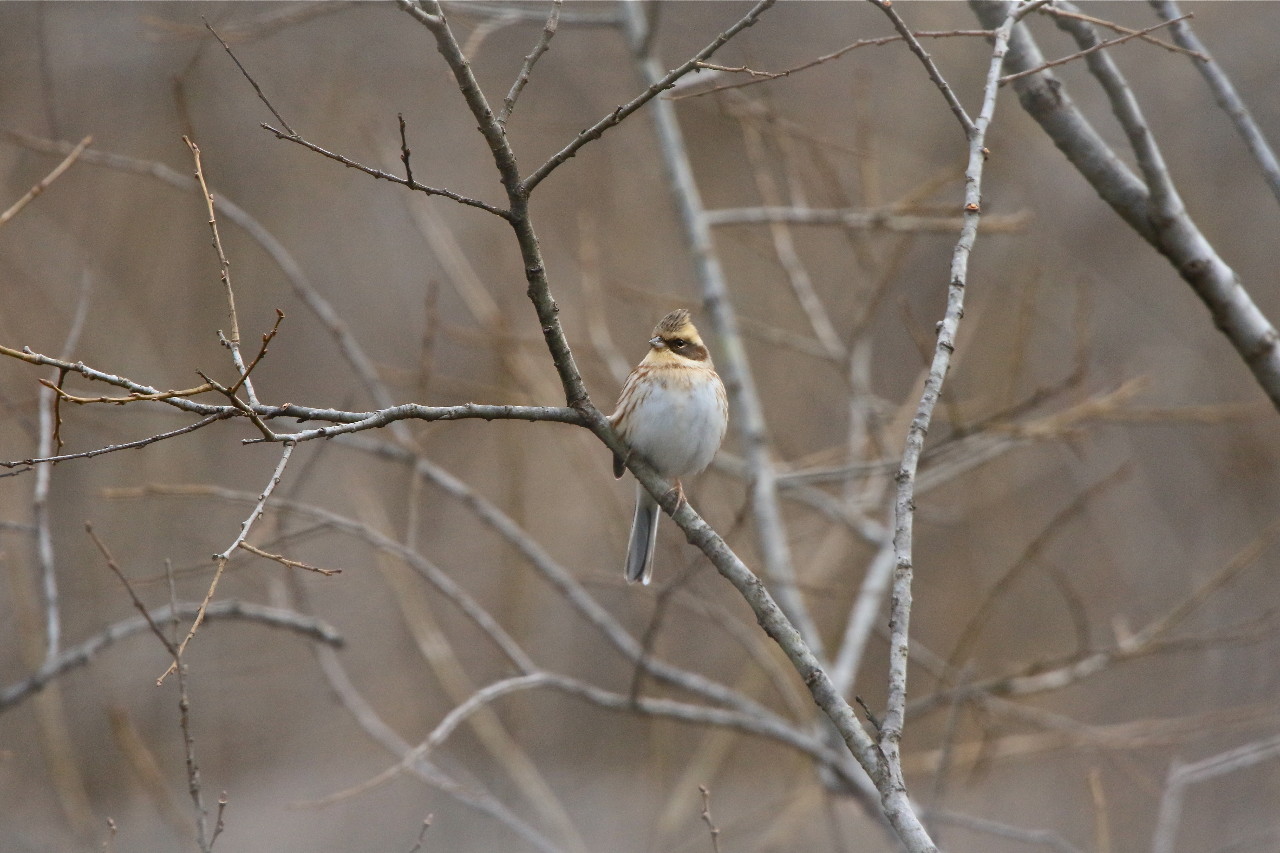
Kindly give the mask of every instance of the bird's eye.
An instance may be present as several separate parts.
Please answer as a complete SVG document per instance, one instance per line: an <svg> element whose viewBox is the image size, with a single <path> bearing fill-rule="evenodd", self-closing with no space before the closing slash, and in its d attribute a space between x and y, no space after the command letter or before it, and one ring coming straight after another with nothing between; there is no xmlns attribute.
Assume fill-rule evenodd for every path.
<svg viewBox="0 0 1280 853"><path fill-rule="evenodd" d="M671 347L679 349L685 347L688 342L681 338L674 338L669 342Z"/></svg>

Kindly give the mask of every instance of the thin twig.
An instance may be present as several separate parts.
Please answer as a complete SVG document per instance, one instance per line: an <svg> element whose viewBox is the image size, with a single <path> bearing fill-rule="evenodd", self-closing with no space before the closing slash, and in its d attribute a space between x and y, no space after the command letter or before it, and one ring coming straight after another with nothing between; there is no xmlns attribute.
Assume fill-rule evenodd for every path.
<svg viewBox="0 0 1280 853"><path fill-rule="evenodd" d="M419 853L424 849L424 845L427 832L430 828L433 817L430 813L423 821L415 843L408 853Z"/></svg>
<svg viewBox="0 0 1280 853"><path fill-rule="evenodd" d="M700 62L700 67L725 73L748 73L753 79L689 92L675 91L665 97L670 100L678 100L747 87L786 77L837 59L854 50L870 46L879 46L904 40L902 34L858 40L837 50L804 63L775 72L753 70L746 67L729 67ZM986 30L954 30L950 31L918 31L911 34L917 38L978 37L990 37L991 32ZM682 88L698 85L697 77L685 79L691 81Z"/></svg>
<svg viewBox="0 0 1280 853"><path fill-rule="evenodd" d="M304 562L289 559L282 556L268 552L242 541L237 546L248 552L276 562L288 568L299 568L326 576L330 576L341 573L342 569L326 569L310 565Z"/></svg>
<svg viewBox="0 0 1280 853"><path fill-rule="evenodd" d="M777 0L759 0L744 16L720 34L709 44L688 60L654 80L644 92L622 105L580 133L567 145L536 169L521 182L521 187L526 194L558 167L575 155L580 148L603 135L607 131L663 92L671 88L684 76L698 69L698 64L707 60L726 43L743 30L752 26Z"/></svg>
<svg viewBox="0 0 1280 853"><path fill-rule="evenodd" d="M430 761L420 760L409 770L421 780L483 814L496 820L541 853L563 853L563 849L552 843L522 818L514 813L495 797L472 782L461 784ZM373 707L355 687L335 652L331 649L317 646L314 650L322 672L334 693L345 708L368 735L394 756L401 756L411 748L377 713Z"/></svg>
<svg viewBox="0 0 1280 853"><path fill-rule="evenodd" d="M711 837L713 853L721 853L719 838L721 831L714 823L710 812L710 791L708 787L704 785L699 785L698 789L701 795L702 801L702 806L700 814L701 819L707 826Z"/></svg>
<svg viewBox="0 0 1280 853"><path fill-rule="evenodd" d="M239 532L232 544L219 554L215 555L215 560L224 561L229 560L233 551L243 543L255 521L261 517L270 496L282 478L284 470L296 446L295 442L285 440L280 459L267 484L250 514L241 524Z"/></svg>
<svg viewBox="0 0 1280 853"><path fill-rule="evenodd" d="M210 853L213 841L208 838L208 813L204 804L202 780L195 747L195 738L191 723L191 704L187 680L188 670L182 655L185 641L176 648L166 642L173 654L173 666L177 675L179 698L179 722L183 739L185 766L187 772L188 790L196 817L196 839L202 853ZM221 831L221 807L220 807L217 833ZM197 619L202 618L206 603L202 603L201 613L197 614Z"/></svg>
<svg viewBox="0 0 1280 853"><path fill-rule="evenodd" d="M183 141L190 148L194 163L194 173L200 187L206 206L213 243L218 259L220 272L220 280L225 289L231 330L229 337L230 342L238 347L240 340L238 320L230 272L230 263L223 249L218 229L213 196L209 191L202 168L200 148L189 138L184 136ZM243 375L243 366L237 366Z"/></svg>
<svg viewBox="0 0 1280 853"><path fill-rule="evenodd" d="M831 761L836 757L818 739L797 731L793 725L781 732L750 714L658 698L633 696L604 689L577 679L541 670L534 671L495 682L477 691L446 714L421 743L401 754L397 763L356 785L308 803L314 806L322 806L367 792L390 781L423 761L450 737L467 718L503 696L532 689L551 688L607 709L638 713L695 724L728 727L758 736L773 738L782 733L786 744L820 760Z"/></svg>
<svg viewBox="0 0 1280 853"><path fill-rule="evenodd" d="M225 828L225 813L229 800L228 794L225 790L220 793L218 801L218 807L215 816L215 821L213 829L208 842L210 851Z"/></svg>
<svg viewBox="0 0 1280 853"><path fill-rule="evenodd" d="M811 276L798 251L791 230L786 223L775 221L768 225L776 257L786 276L797 303L805 314L816 338L820 342L829 358L843 361L847 356L845 345L835 328L826 306L818 295ZM739 115L745 146L758 193L765 206L779 208L785 203L782 192L769 168L771 161L759 123Z"/></svg>
<svg viewBox="0 0 1280 853"><path fill-rule="evenodd" d="M394 175L383 170L365 165L341 154L328 150L300 136L280 130L266 123L260 123L261 127L272 133L279 139L292 142L348 167L362 172L376 179L388 181L428 195L444 197L464 205L480 209L504 219L510 216L508 211L483 201L443 188L429 186Z"/></svg>
<svg viewBox="0 0 1280 853"><path fill-rule="evenodd" d="M1131 473L1130 465L1121 465L1104 477L1080 491L1067 505L1059 510L1024 547L1020 553L984 595L959 632L947 660L948 668L954 671L967 664L970 650L980 637L982 630L989 626L991 613L1000 601L1001 595L1007 593L1023 574L1031 569L1056 538L1063 533L1068 524L1090 508L1099 496L1127 479Z"/></svg>
<svg viewBox="0 0 1280 853"><path fill-rule="evenodd" d="M177 648L161 629L148 610L136 593L131 584L111 554L106 545L97 534L90 523L86 522L84 528L91 541L101 554L108 567L119 580L131 599L132 603L146 622L148 627L159 640L172 657L177 655Z"/></svg>
<svg viewBox="0 0 1280 853"><path fill-rule="evenodd" d="M319 799L309 805L324 806L373 789L389 781L428 757L441 744L470 716L504 695L545 685L551 678L547 673L536 671L495 682L476 691L473 695L450 711L433 729L426 739L402 755L397 763L359 784Z"/></svg>
<svg viewBox="0 0 1280 853"><path fill-rule="evenodd" d="M378 407L385 408L394 404L394 399L372 361L336 310L311 282L298 262L281 242L245 210L222 195L214 199L216 210L227 220L237 225L266 252L284 275L293 292L327 330L358 380ZM199 184L191 177L178 172L161 163L136 159L117 154L89 149L81 158L82 162L104 168L145 175L183 192L199 191ZM0 132L18 144L47 153L67 153L71 145L9 131ZM409 442L413 438L400 422L389 426L399 441Z"/></svg>
<svg viewBox="0 0 1280 853"><path fill-rule="evenodd" d="M188 789L195 810L197 844L203 853L209 853L212 848L212 839L207 839L207 811L204 807L199 767L195 753L195 742L190 723L190 700L186 680L187 671L182 659L181 647L166 635L138 596L106 546L90 524L85 523L86 532L103 557L109 568L122 583L136 609L140 612L148 627L161 643L172 658L178 677L179 691L180 727L182 731L188 780ZM171 615L177 612L171 562L166 561L166 574L169 580ZM214 837L221 831L221 807L219 813L219 827Z"/></svg>
<svg viewBox="0 0 1280 853"><path fill-rule="evenodd" d="M923 47L910 29L898 14L891 0L869 0L878 8L885 13L894 27L913 53L918 57L924 66L929 77L940 91L952 112L960 123L967 137L973 134L975 127L974 122L967 113L950 86L943 77L929 54Z"/></svg>
<svg viewBox="0 0 1280 853"><path fill-rule="evenodd" d="M1139 31L1135 31L1113 39L1100 42L1088 48L1058 59L1046 62L1037 67L1026 69L1000 78L1000 85L1004 85L1014 80L1042 72L1047 69L1060 66L1085 57L1094 52L1118 45L1180 21L1192 18L1192 14L1188 13L1174 19L1161 22Z"/></svg>
<svg viewBox="0 0 1280 853"><path fill-rule="evenodd" d="M297 445L295 441L285 440L279 462L249 515L241 524L239 532L231 545L221 553L213 556L216 567L214 576L202 602L201 608L188 631L186 636L178 646L174 662L159 678L157 683L162 683L168 675L180 667L182 654L202 623L208 605L212 599L232 553L245 539L254 522L261 516L267 501L282 477L284 469Z"/></svg>
<svg viewBox="0 0 1280 853"><path fill-rule="evenodd" d="M251 374L267 353L269 344L277 334L285 315L280 309L276 309L276 320L271 330L263 334L261 348L244 370L238 381L227 389L234 395L241 385L247 385ZM257 401L251 398L251 404L258 405Z"/></svg>
<svg viewBox="0 0 1280 853"><path fill-rule="evenodd" d="M1069 842L1056 832L1043 829L1027 829L984 818L938 809L928 809L923 816L931 823L958 826L998 838L1004 838L1026 845L1037 845L1049 848L1057 853L1083 853L1082 849Z"/></svg>
<svg viewBox="0 0 1280 853"><path fill-rule="evenodd" d="M1121 34L1138 34L1136 30L1118 24L1114 22L1078 12L1069 11L1047 3L1038 10L1043 14L1057 17L1072 18L1106 28ZM1146 34L1137 35L1142 41L1175 53L1180 53L1204 62L1212 61L1203 47L1191 48L1186 45L1172 44ZM1171 15L1160 15L1167 20L1180 16L1180 12L1175 12ZM1174 27L1172 31L1175 35L1176 42L1178 27ZM1161 0L1154 0L1153 5L1161 2Z"/></svg>
<svg viewBox="0 0 1280 853"><path fill-rule="evenodd" d="M232 361L239 377L236 387L243 383L251 405L257 405L258 401L240 351L240 333L230 270L230 263L223 248L218 227L214 199L208 188L203 170L200 148L188 137L183 135L183 140L190 149L194 163L194 173L206 206L213 245L218 258L220 279L225 291L230 322L230 335L226 337L218 330L218 337L231 354Z"/></svg>
<svg viewBox="0 0 1280 853"><path fill-rule="evenodd" d="M290 135L296 135L283 117L270 102L266 97L261 88L236 56L229 45L213 28L206 19L202 18L205 27L219 42L252 87L259 98Z"/></svg>
<svg viewBox="0 0 1280 853"><path fill-rule="evenodd" d="M415 183L413 177L411 163L411 151L408 145L407 138L407 129L405 120L402 113L397 115L399 132L401 142L400 146L401 160L405 168L405 179L407 183L411 185Z"/></svg>
<svg viewBox="0 0 1280 853"><path fill-rule="evenodd" d="M552 0L552 6L539 39L532 50L525 58L523 65L506 97L496 119L499 124L505 127L520 94L529 81L532 69L538 60L550 47L550 41L554 37L559 21L563 0Z"/></svg>
<svg viewBox="0 0 1280 853"><path fill-rule="evenodd" d="M75 162L92 142L92 135L84 137L81 141L56 167L10 207L0 214L0 226L4 225L18 213L31 201L41 194Z"/></svg>
<svg viewBox="0 0 1280 853"><path fill-rule="evenodd" d="M259 125L280 139L293 142L340 163L349 168L355 168L375 178L385 180L405 186L412 190L445 197L462 204L479 208L504 218L508 215L506 211L478 200L445 189L426 186L414 181L411 175L403 179L381 170L366 166L343 155L332 152L301 137L287 122L279 111L274 107L253 78L228 45L206 22L206 27L216 36L258 96L276 118L283 130L278 129L266 123Z"/></svg>
<svg viewBox="0 0 1280 853"><path fill-rule="evenodd" d="M41 378L38 382L56 393L59 399L78 405L103 404L123 405L136 402L161 401L177 398L187 398L214 391L214 386L208 383L191 388L180 390L172 390L150 394L135 392L122 397L101 396L95 397L75 396L65 391L61 384Z"/></svg>

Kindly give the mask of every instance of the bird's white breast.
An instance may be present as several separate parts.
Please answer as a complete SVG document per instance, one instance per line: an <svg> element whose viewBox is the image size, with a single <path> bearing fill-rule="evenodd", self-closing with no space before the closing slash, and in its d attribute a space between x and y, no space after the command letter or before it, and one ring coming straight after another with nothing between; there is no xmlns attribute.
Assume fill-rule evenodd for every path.
<svg viewBox="0 0 1280 853"><path fill-rule="evenodd" d="M689 375L673 377L673 381L653 382L637 405L637 410L630 419L627 439L631 447L666 477L680 477L700 472L711 462L725 434L727 423L720 382L713 375L692 370Z"/></svg>

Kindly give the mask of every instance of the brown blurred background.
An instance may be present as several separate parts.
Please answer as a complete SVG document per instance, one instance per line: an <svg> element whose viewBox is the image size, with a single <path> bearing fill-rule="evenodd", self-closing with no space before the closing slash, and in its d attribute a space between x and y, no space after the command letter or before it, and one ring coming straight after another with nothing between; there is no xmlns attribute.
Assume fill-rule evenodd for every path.
<svg viewBox="0 0 1280 853"><path fill-rule="evenodd" d="M929 808L1053 832L1081 850L1149 850L1167 768L1275 735L1280 723L1275 555L1265 537L1277 514L1277 416L1186 285L1103 204L1004 91L990 139L983 211L1023 224L982 232L973 259L961 343L929 441L937 484L919 498L913 637L973 682L1109 648L1184 602L1250 545L1261 550L1171 631L1175 643L1000 710L950 703L911 720L904 748L913 794ZM199 142L211 191L240 205L286 248L371 359L396 401L564 403L527 297L516 244L496 217L370 179L259 129L271 116L200 20L217 26L286 120L305 138L364 163L399 173L397 113L404 114L416 178L499 204L503 199L489 155L426 30L392 4L333 4L311 17L298 4L0 4L0 113L4 129L76 143L192 172L183 132ZM465 725L432 758L462 783L484 788L565 850L710 850L697 785L708 786L724 851L893 849L852 802L824 791L809 761L772 742L597 708L547 690L511 695L492 706L575 826L580 848ZM305 638L227 620L204 626L188 651L193 726L207 805L229 793L221 851L410 850L428 813L427 850L533 849L503 826L406 774L323 807L307 804L365 781L394 763L335 699ZM153 178L79 162L0 231L0 344L59 354L87 280L88 320L72 358L165 390L234 375L216 334L228 318L201 201ZM868 436L851 441L848 368L811 352L814 335L785 280L767 229L734 225L716 234L782 470L894 458L943 302L955 233L795 227L791 233L833 327L866 364ZM794 675L780 693L753 660L780 660L730 586L664 521L657 574L680 589L657 610L657 589L626 588L619 577L635 486L611 478L608 454L584 431L556 424L462 422L408 425L421 452L509 514L637 636L651 630L654 653L736 687L804 726L812 706ZM953 212L959 205L964 139L937 92L901 43L863 49L780 81L680 102L679 115L708 207L756 206L761 173L810 206ZM0 851L100 850L114 820L114 850L194 849L174 682L154 686L169 658L147 633L121 642L0 718ZM149 607L167 603L164 562L171 559L183 599L199 599L249 507L212 496L122 495L107 490L193 483L258 494L280 455L237 421L138 450L57 465L49 500L66 647L135 612L83 529L90 521ZM584 149L536 190L532 210L565 328L597 405L610 411L624 369L639 359L655 318L700 296L646 110ZM318 528L271 549L342 573L328 579L242 556L233 561L217 597L306 607L347 639L338 657L370 704L407 743L419 743L452 707L444 658L421 653L444 637L458 668L477 687L510 674L488 641L402 563L339 531ZM462 502L349 445L300 445L276 495L327 508L409 544L483 602L540 665L627 693L634 671ZM1273 257L1280 210L1188 59L1136 41L1112 51L1130 77L1193 215L1269 317L1280 316ZM226 219L221 224L247 349L283 309L287 317L255 379L262 400L366 411L376 405L324 327L259 243ZM573 3L510 120L509 135L526 174L583 128L643 89L619 32L568 20L612 11L609 4ZM0 480L0 686L25 678L42 655L30 472ZM1280 763L1272 760L1189 790L1177 850L1271 851L1280 847ZM715 58L726 65L782 70L892 28L869 4L781 3ZM836 644L873 547L792 496L783 501L800 585L830 646ZM1280 137L1274 41L1280 6L1191 5L1197 32L1234 77L1266 133ZM451 16L491 102L500 102L542 26L538 19L493 27L490 6L453 6ZM62 407L67 453L142 438L192 421L163 406ZM691 500L752 566L758 555L743 481L721 466L691 484ZM744 4L664 3L658 17L658 54L673 67L746 11ZM0 362L0 459L34 455L39 367ZM976 111L987 42L956 37L927 44L967 107ZM0 158L6 208L60 159L3 137ZM884 471L819 488L875 522L885 522ZM1059 74L1107 139L1126 150L1098 89L1076 62ZM966 4L899 3L914 29L976 29ZM953 852L1036 849L1013 839L939 823L936 837ZM855 690L874 710L883 704L884 644L874 638ZM1087 11L1140 28L1156 22L1146 4L1096 4ZM270 511L249 539L262 544L312 522ZM1003 448L984 464L948 473L976 433ZM1047 21L1032 22L1049 57L1075 50ZM918 665L911 696L928 697L939 681ZM72 393L107 393L75 378Z"/></svg>

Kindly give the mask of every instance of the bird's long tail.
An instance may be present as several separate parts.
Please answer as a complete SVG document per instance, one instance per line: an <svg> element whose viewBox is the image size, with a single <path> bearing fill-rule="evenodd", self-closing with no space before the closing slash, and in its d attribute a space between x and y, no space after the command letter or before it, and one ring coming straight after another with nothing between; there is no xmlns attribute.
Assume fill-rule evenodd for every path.
<svg viewBox="0 0 1280 853"><path fill-rule="evenodd" d="M644 487L637 482L637 503L629 540L625 572L626 580L631 583L638 581L646 585L650 582L653 572L653 560L656 544L660 507Z"/></svg>

